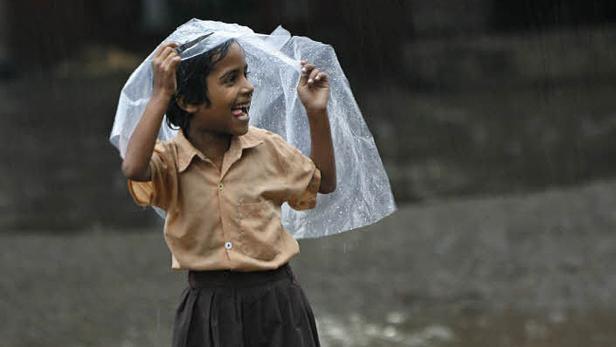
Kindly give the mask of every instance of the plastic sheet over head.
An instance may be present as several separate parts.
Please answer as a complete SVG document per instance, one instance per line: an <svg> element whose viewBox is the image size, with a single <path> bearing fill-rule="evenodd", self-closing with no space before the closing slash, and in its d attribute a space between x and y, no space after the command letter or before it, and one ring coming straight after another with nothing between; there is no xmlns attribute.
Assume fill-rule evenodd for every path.
<svg viewBox="0 0 616 347"><path fill-rule="evenodd" d="M177 28L165 41L183 44L207 33L212 34L181 53L181 59L187 59L205 52L230 39L235 39L244 49L251 74L249 78L255 87L250 110L250 124L279 134L306 155L310 153L310 130L305 110L297 94L297 86L300 76L300 60L304 59L314 64L330 76L330 95L328 110L337 167L337 188L335 192L325 195L318 194L316 209L304 211L294 211L286 203L282 207L283 226L296 238L310 238L330 235L372 224L393 212L396 208L388 179L372 136L364 120L332 47L305 37L292 36L280 26L269 35L255 33L249 27L212 21L192 20ZM141 116L152 93L153 74L151 64L155 49L132 74L122 89L110 138L111 143L119 149L120 155L124 157L128 141ZM164 119L159 135L160 140L168 140L174 137L177 131L168 127ZM158 210L159 214L164 215L163 211Z"/></svg>

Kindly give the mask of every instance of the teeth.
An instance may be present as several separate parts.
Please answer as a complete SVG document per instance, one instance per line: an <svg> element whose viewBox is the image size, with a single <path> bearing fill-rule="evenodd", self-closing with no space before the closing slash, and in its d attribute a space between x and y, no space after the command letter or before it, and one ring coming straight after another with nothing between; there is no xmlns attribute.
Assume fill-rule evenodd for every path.
<svg viewBox="0 0 616 347"><path fill-rule="evenodd" d="M232 108L235 109L240 109L245 112L249 109L249 105L238 105Z"/></svg>

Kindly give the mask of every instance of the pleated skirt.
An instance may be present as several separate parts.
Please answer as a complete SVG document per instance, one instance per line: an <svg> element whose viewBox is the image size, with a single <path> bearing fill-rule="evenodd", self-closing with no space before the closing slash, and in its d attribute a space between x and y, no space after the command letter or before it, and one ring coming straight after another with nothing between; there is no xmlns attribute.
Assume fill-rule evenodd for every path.
<svg viewBox="0 0 616 347"><path fill-rule="evenodd" d="M217 271L188 271L189 286L182 292L181 301L176 312L173 330L172 347L204 347L208 346L233 347L307 347L320 346L315 320L311 307L290 266L287 264L275 270L251 272Z"/></svg>

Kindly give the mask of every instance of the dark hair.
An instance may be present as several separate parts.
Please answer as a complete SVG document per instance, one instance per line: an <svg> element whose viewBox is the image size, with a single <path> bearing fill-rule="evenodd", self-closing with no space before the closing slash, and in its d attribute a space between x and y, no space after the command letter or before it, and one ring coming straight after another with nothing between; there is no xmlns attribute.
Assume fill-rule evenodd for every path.
<svg viewBox="0 0 616 347"><path fill-rule="evenodd" d="M209 106L211 102L208 98L207 93L207 84L206 79L217 63L227 55L230 46L237 41L233 38L203 53L182 61L177 68L176 74L177 88L176 95L170 101L166 113L167 125L171 128L180 128L187 136L189 128L192 114L181 108L178 103L178 100L181 96L186 104L205 104Z"/></svg>

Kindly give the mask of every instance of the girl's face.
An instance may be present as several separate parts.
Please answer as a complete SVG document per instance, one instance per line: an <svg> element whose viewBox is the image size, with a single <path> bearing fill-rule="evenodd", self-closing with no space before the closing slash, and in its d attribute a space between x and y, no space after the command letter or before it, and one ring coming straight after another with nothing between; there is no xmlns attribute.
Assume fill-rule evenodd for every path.
<svg viewBox="0 0 616 347"><path fill-rule="evenodd" d="M206 78L208 97L211 105L202 104L189 106L194 110L187 110L192 113L190 128L196 130L202 130L235 135L244 135L248 130L249 117L248 112L254 87L247 78L247 65L243 51L238 43L233 43L229 48L226 56L216 63L215 67Z"/></svg>

